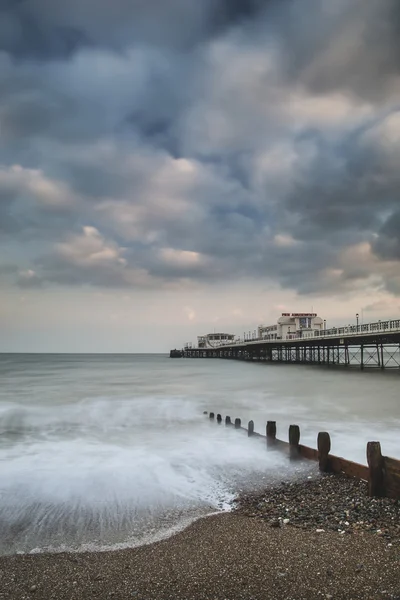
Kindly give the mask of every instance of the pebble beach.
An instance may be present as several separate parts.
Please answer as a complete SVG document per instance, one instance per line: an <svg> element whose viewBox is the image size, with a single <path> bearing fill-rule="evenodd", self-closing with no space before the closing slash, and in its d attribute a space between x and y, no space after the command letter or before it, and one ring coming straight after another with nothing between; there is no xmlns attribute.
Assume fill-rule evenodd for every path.
<svg viewBox="0 0 400 600"><path fill-rule="evenodd" d="M0 598L28 600L38 599L71 600L95 599L178 600L323 599L400 599L400 502L391 500L368 498L366 484L345 477L322 476L297 483L284 482L262 493L247 494L238 499L234 511L200 519L181 532L163 541L131 549L109 552L14 555L0 558Z"/></svg>

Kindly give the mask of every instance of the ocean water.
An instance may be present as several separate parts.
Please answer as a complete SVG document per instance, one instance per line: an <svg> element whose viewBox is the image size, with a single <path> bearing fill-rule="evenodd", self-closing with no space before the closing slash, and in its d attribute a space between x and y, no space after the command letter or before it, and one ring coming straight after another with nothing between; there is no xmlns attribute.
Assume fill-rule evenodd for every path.
<svg viewBox="0 0 400 600"><path fill-rule="evenodd" d="M301 442L315 447L318 431L330 431L333 453L364 463L366 441L380 440L384 454L400 458L399 428L400 424L399 372L360 371L313 366L284 365L201 359L171 359L164 355L3 355L0 360L0 553L119 548L149 542L170 534L199 516L230 508L238 490L266 487L282 480L307 477L316 472L314 464L292 465L282 454L266 451L264 442L210 422L203 410L241 418L243 423L253 418L256 431L264 432L267 419L276 420L280 439L287 439L288 426L293 422L301 427Z"/></svg>

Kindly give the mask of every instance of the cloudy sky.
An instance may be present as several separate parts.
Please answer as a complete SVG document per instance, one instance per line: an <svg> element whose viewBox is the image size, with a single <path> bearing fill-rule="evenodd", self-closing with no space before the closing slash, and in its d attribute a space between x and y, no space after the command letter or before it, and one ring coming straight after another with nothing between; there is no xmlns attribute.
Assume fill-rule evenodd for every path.
<svg viewBox="0 0 400 600"><path fill-rule="evenodd" d="M361 311L365 322L400 314L400 0L112 0L0 0L0 351L166 351L214 328L239 333L276 320L282 310L315 310L330 324L348 324Z"/></svg>

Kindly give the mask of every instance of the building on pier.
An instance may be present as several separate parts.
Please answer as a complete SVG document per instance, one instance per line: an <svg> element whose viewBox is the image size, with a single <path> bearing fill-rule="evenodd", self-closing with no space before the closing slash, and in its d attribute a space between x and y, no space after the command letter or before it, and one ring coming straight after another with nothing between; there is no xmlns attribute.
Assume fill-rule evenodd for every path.
<svg viewBox="0 0 400 600"><path fill-rule="evenodd" d="M323 329L323 320L315 313L282 313L276 324L267 326L261 325L258 328L258 339L273 340L278 339L290 339L301 335L307 337L315 332Z"/></svg>
<svg viewBox="0 0 400 600"><path fill-rule="evenodd" d="M214 348L225 344L232 343L235 339L235 334L223 333L209 333L209 334L198 336L198 348L202 349L209 348Z"/></svg>

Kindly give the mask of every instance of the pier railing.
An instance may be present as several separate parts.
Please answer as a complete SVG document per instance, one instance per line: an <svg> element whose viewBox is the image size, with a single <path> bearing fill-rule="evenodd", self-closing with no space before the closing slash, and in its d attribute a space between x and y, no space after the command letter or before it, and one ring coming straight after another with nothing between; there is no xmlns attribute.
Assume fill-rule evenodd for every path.
<svg viewBox="0 0 400 600"><path fill-rule="evenodd" d="M296 425L290 425L288 433L288 442L284 441L277 438L277 429L275 421L268 421L266 425L266 435L261 434L254 431L254 422L250 420L247 428L242 426L241 419L237 417L233 423L229 415L223 419L221 415L210 411L209 416L210 421L216 420L219 425L224 422L226 426L247 432L248 437L265 438L267 450L277 450L285 452L291 460L305 459L318 461L320 472L342 473L346 475L367 481L370 496L387 497L400 500L400 461L382 455L380 443L375 441L367 443L366 453L368 466L357 463L331 454L331 440L328 432L320 432L317 437L317 449L300 444L300 427Z"/></svg>

